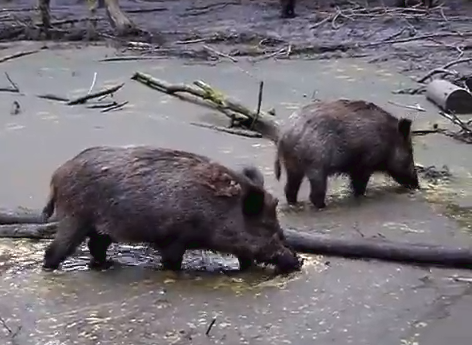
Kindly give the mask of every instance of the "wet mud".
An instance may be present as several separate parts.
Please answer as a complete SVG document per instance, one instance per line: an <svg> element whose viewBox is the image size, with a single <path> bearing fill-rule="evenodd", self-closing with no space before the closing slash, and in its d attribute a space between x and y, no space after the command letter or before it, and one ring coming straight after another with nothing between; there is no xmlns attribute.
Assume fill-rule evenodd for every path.
<svg viewBox="0 0 472 345"><path fill-rule="evenodd" d="M97 48L49 50L0 64L1 72L7 72L22 90L21 94L2 93L0 103L0 133L2 178L0 200L3 207L23 206L39 210L43 205L51 172L62 162L87 146L145 144L177 148L207 155L231 166L255 162L263 171L268 189L281 199L279 212L282 226L340 237L382 237L390 240L447 244L461 246L471 243L469 213L472 193L470 147L445 136L430 135L414 138L417 162L424 167L421 176L422 192L408 193L381 176L375 176L360 204L351 199L346 179L330 180L327 210L317 211L309 205L307 183L302 186L299 207L289 207L283 200L283 183L277 183L273 174L274 147L267 139L233 136L190 125L194 121L227 124L221 116L203 108L188 104L129 80L136 69L176 83L200 79L240 99L241 103L256 106L258 79L266 80L263 109L275 107L278 121L286 121L291 112L313 94L325 98L349 97L373 100L400 116L416 118L416 127L437 119L436 109L421 97L391 95L391 89L399 85L409 86L412 82L388 69L379 69L361 60L311 61L263 61L255 66L238 65L232 62L215 66L192 64L177 60L114 62L97 62L105 56L113 54L113 49ZM137 344L207 344L296 345L328 344L385 345L414 344L423 333L429 345L442 345L452 339L433 332L436 326L451 330L463 339L470 338L470 327L454 328L446 323L449 314L457 318L465 313L458 307L472 295L469 283L450 278L470 275L469 271L429 268L362 260L351 260L309 255L302 271L286 277L272 277L270 268L255 268L245 273L238 272L236 258L202 251L189 252L185 258L185 271L178 275L160 270L160 256L146 247L113 246L108 254L119 263L112 270L97 272L87 269L88 253L84 246L55 273L41 272L40 265L47 241L0 240L0 317L6 326L0 327L0 342L8 345ZM47 92L70 96L84 94L89 89L95 70L98 74L95 89L125 81L126 85L112 98L130 103L119 110L107 113L81 105L70 106L37 98L37 94ZM416 113L390 104L391 100L404 103L418 103L428 111ZM22 113L8 115L13 100L21 105ZM33 45L20 43L6 52L28 49ZM307 69L317 76L316 80L307 74Z"/></svg>

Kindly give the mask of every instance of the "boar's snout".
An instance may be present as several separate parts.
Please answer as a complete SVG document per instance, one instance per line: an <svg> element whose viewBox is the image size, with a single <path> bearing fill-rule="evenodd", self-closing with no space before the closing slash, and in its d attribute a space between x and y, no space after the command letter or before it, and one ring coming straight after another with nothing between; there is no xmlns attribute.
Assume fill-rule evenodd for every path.
<svg viewBox="0 0 472 345"><path fill-rule="evenodd" d="M298 256L295 252L290 250L287 248L275 258L274 263L276 267L276 274L286 274L301 270L304 262L303 259Z"/></svg>

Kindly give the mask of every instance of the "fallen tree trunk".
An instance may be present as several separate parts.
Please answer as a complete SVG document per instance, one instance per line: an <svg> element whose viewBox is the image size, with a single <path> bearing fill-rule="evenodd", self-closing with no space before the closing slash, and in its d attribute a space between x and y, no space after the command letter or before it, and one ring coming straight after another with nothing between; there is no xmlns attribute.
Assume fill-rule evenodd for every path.
<svg viewBox="0 0 472 345"><path fill-rule="evenodd" d="M441 245L418 244L395 242L382 239L348 238L334 238L330 236L304 233L287 228L284 232L288 244L296 251L300 253L362 259L375 259L392 262L398 262L412 265L425 264L429 266L437 266L472 269L472 248L458 248ZM0 225L0 237L9 238L52 239L57 229L57 222L51 222L44 224L18 224Z"/></svg>
<svg viewBox="0 0 472 345"><path fill-rule="evenodd" d="M0 225L21 224L42 224L45 222L42 220L41 211L24 208L10 209L6 209L2 208L4 209L0 209ZM52 223L53 222L57 222L57 218L53 215L48 222Z"/></svg>
<svg viewBox="0 0 472 345"><path fill-rule="evenodd" d="M384 261L397 262L416 265L421 264L427 264L430 266L440 266L472 269L472 248L457 248L440 245L418 244L396 242L379 239L353 238L344 239L340 238L334 238L324 235L314 235L286 229L284 232L288 243L298 252L309 254L324 255L351 258L365 258L376 259Z"/></svg>
<svg viewBox="0 0 472 345"><path fill-rule="evenodd" d="M53 239L57 229L57 224L55 221L54 223L38 224L32 224L34 223L26 224L4 224L0 225L0 238L11 238L42 239Z"/></svg>

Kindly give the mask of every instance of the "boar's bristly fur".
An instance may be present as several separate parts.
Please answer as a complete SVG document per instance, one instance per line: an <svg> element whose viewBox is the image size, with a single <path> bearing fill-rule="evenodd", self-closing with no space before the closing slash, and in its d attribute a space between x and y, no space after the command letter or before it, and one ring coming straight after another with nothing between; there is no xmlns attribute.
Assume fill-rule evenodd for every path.
<svg viewBox="0 0 472 345"><path fill-rule="evenodd" d="M112 263L106 257L106 250L112 242L131 243L147 243L161 252L164 269L180 270L183 256L187 249L206 249L235 255L239 260L241 269L245 269L255 262L274 264L281 274L299 269L302 263L294 252L285 243L276 212L278 200L258 184L263 176L255 167L234 171L204 156L182 151L147 146L121 147L100 146L86 149L56 169L51 178L49 199L43 211L43 216L45 220L55 212L60 223L54 240L46 250L43 267L50 270L55 269L87 238L91 257L91 267L106 268ZM256 176L255 183L251 176Z"/></svg>
<svg viewBox="0 0 472 345"><path fill-rule="evenodd" d="M288 203L295 204L302 180L306 176L310 183L310 201L318 208L326 207L325 202L328 176L343 174L349 175L353 192L356 197L364 195L371 175L376 172L386 173L402 186L412 189L420 188L414 162L411 138L411 120L404 118L399 119L375 104L360 100L341 100L331 101L316 101L305 106L291 116L287 127L282 129L277 145L277 151L274 167L276 179L280 179L282 163L287 175L285 194Z"/></svg>

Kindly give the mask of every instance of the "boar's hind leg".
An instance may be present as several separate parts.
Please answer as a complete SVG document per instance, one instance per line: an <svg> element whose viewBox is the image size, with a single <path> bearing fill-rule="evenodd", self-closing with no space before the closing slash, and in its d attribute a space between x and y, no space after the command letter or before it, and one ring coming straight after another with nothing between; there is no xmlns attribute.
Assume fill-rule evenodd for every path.
<svg viewBox="0 0 472 345"><path fill-rule="evenodd" d="M56 270L62 262L69 256L73 254L79 245L84 241L87 236L87 229L80 224L77 220L71 217L64 217L60 222L57 232L53 241L46 249L44 257L43 268L46 270Z"/></svg>
<svg viewBox="0 0 472 345"><path fill-rule="evenodd" d="M349 174L350 178L350 181L351 187L353 191L354 196L357 197L363 196L365 194L368 183L372 174L369 172L357 171L353 171Z"/></svg>
<svg viewBox="0 0 472 345"><path fill-rule="evenodd" d="M327 176L322 171L316 170L312 170L307 173L307 176L310 182L310 195L309 197L312 204L316 207L320 209L326 207L325 200L326 196L327 184Z"/></svg>
<svg viewBox="0 0 472 345"><path fill-rule="evenodd" d="M92 269L106 269L112 266L113 263L112 260L107 260L107 248L111 245L112 241L111 237L107 235L100 234L94 229L90 229L89 236L88 246L90 253L92 257L88 266Z"/></svg>
<svg viewBox="0 0 472 345"><path fill-rule="evenodd" d="M287 202L287 203L292 204L297 204L297 198L300 187L304 177L304 171L296 171L287 167L286 170L287 177L286 184L284 190Z"/></svg>

